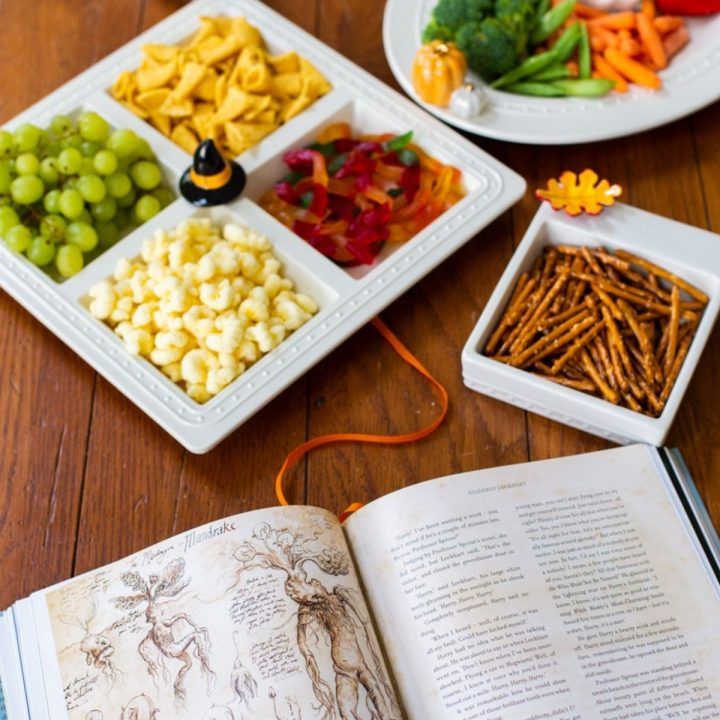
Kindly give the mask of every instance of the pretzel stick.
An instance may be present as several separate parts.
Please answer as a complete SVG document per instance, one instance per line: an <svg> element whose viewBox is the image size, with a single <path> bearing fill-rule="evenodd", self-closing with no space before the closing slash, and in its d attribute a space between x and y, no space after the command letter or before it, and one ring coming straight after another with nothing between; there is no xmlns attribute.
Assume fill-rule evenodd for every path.
<svg viewBox="0 0 720 720"><path fill-rule="evenodd" d="M666 280L676 285L685 291L694 298L704 304L707 304L709 298L706 294L672 273L642 258L636 256L626 251L618 250L616 254L620 257L651 272L657 276Z"/></svg>
<svg viewBox="0 0 720 720"><path fill-rule="evenodd" d="M538 326L538 331L541 332L546 331L559 324L582 311L587 311L583 304L578 304L552 317L545 318Z"/></svg>
<svg viewBox="0 0 720 720"><path fill-rule="evenodd" d="M598 323L582 336L578 338L564 354L555 362L551 368L551 372L554 376L561 370L563 366L590 342L595 335L603 329L604 323Z"/></svg>
<svg viewBox="0 0 720 720"><path fill-rule="evenodd" d="M512 330L504 340L500 348L501 353L510 350L515 341L526 326L530 318L533 314L541 299L545 294L547 287L547 283L541 283L532 294L527 305L523 307L523 312L520 318L515 324Z"/></svg>
<svg viewBox="0 0 720 720"><path fill-rule="evenodd" d="M595 322L593 318L586 316L579 322L574 318L564 324L529 348L520 355L515 357L513 364L520 365L531 365L541 359L555 352L569 343ZM564 334L557 333L561 329ZM547 343L543 342L550 337ZM529 349L534 352L528 353Z"/></svg>
<svg viewBox="0 0 720 720"><path fill-rule="evenodd" d="M593 343L602 365L604 369L605 375L611 387L617 391L619 384L615 376L615 374L611 359L607 347L600 336L594 338Z"/></svg>
<svg viewBox="0 0 720 720"><path fill-rule="evenodd" d="M618 403L620 398L619 394L607 385L600 376L586 348L582 348L580 356L582 363L592 380L601 392L604 398L614 404Z"/></svg>
<svg viewBox="0 0 720 720"><path fill-rule="evenodd" d="M643 359L643 370L648 383L651 385L654 381L654 376L655 364L649 339L645 332L643 327L637 322L637 318L634 310L625 300L619 300L618 304L639 343Z"/></svg>
<svg viewBox="0 0 720 720"><path fill-rule="evenodd" d="M581 249L582 256L585 260L590 268L591 272L599 276L603 276L604 274L597 261L593 256L587 246L583 246Z"/></svg>
<svg viewBox="0 0 720 720"><path fill-rule="evenodd" d="M589 380L575 380L561 376L555 376L538 373L533 373L538 377L585 392L594 392L596 388L593 382Z"/></svg>
<svg viewBox="0 0 720 720"><path fill-rule="evenodd" d="M507 328L515 323L525 303L535 284L535 280L529 277L528 273L524 273L521 277L517 288L512 297L507 310L503 318L486 345L485 352L492 353Z"/></svg>
<svg viewBox="0 0 720 720"><path fill-rule="evenodd" d="M593 292L597 294L600 299L608 308L616 320L622 320L622 314L614 300L603 290L595 284L592 287Z"/></svg>
<svg viewBox="0 0 720 720"><path fill-rule="evenodd" d="M620 388L623 392L623 395L627 394L629 387L628 382L626 378L619 358L617 349L614 344L609 343L609 349L610 357L615 377Z"/></svg>

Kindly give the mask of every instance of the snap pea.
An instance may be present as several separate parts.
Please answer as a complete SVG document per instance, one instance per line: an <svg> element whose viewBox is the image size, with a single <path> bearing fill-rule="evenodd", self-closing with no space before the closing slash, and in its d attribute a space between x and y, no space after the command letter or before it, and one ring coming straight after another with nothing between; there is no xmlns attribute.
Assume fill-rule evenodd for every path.
<svg viewBox="0 0 720 720"><path fill-rule="evenodd" d="M565 64L559 63L554 63L543 70L529 77L528 80L533 81L545 82L560 79L568 78L572 75L569 69Z"/></svg>
<svg viewBox="0 0 720 720"><path fill-rule="evenodd" d="M570 16L577 0L563 0L559 4L546 12L542 16L531 34L530 41L530 45L536 45L543 42L554 32L561 27Z"/></svg>
<svg viewBox="0 0 720 720"><path fill-rule="evenodd" d="M518 82L507 86L504 89L510 92L518 94L546 97L563 97L566 93L560 88L556 87L551 83L541 82L537 82L532 80Z"/></svg>
<svg viewBox="0 0 720 720"><path fill-rule="evenodd" d="M556 58L556 62L563 63L568 61L575 49L580 39L582 23L574 22L560 36L549 52L555 52Z"/></svg>
<svg viewBox="0 0 720 720"><path fill-rule="evenodd" d="M578 46L578 76L582 79L586 79L591 77L591 48L588 30L585 23L580 23L581 31Z"/></svg>
<svg viewBox="0 0 720 720"><path fill-rule="evenodd" d="M555 88L560 89L566 96L591 97L596 97L604 95L612 89L615 83L611 80L603 78L590 78L584 79L581 78L577 79L564 79L552 81L550 84Z"/></svg>
<svg viewBox="0 0 720 720"><path fill-rule="evenodd" d="M538 27L541 22L543 17L551 8L552 0L539 0L536 10L532 26L532 30Z"/></svg>
<svg viewBox="0 0 720 720"><path fill-rule="evenodd" d="M505 74L491 83L492 87L501 88L515 83L525 78L543 70L556 62L556 56L553 50L534 55L528 58L518 66Z"/></svg>

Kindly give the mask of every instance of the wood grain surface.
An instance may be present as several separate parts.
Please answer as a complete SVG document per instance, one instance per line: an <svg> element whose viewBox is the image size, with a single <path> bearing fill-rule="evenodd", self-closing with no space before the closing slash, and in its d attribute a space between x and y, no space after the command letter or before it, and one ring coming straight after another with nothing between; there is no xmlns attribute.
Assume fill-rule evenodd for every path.
<svg viewBox="0 0 720 720"><path fill-rule="evenodd" d="M399 359L371 326L360 330L209 454L195 457L181 447L1 290L0 295L0 609L34 590L111 561L187 528L233 513L274 504L273 479L287 452L308 437L335 431L405 432L420 428L436 416L436 398L423 380ZM471 139L526 178L529 188L524 198L386 310L384 320L448 389L452 403L446 422L433 436L419 443L400 447L338 446L317 450L288 474L288 498L340 511L351 499L363 502L411 483L454 472L584 452L611 446L605 441L472 392L461 383L460 351L537 206L531 191L564 170L591 167L624 187L626 203L716 232L720 230L720 103L657 130L618 140L570 147L541 147ZM7 120L182 5L175 0L33 0L1 0L0 5L0 124ZM720 329L713 331L667 443L681 448L716 526L720 527ZM384 0L268 0L268 4L396 89L384 55L381 28Z"/></svg>

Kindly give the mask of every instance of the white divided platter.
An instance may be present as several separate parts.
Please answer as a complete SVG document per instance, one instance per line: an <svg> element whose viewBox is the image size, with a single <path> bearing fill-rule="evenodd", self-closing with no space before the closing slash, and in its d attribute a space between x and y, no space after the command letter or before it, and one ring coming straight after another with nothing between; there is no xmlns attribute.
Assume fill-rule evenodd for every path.
<svg viewBox="0 0 720 720"><path fill-rule="evenodd" d="M720 310L720 236L622 204L617 204L596 216L570 217L561 211L554 211L548 203L543 203L514 254L483 311L462 352L463 379L466 385L476 391L621 444L640 442L661 446L664 442ZM529 269L546 245L602 246L612 252L621 248L658 265L702 290L710 298L664 409L659 417L651 417L582 392L546 380L528 371L499 362L481 353L503 314L521 273Z"/></svg>
<svg viewBox="0 0 720 720"><path fill-rule="evenodd" d="M9 122L7 130L28 122L46 128L53 115L95 110L113 126L130 128L149 142L173 186L193 158L111 97L109 89L119 72L139 66L142 46L149 42L175 44L187 39L199 28L199 16L244 16L259 29L271 53L295 50L316 65L333 85L332 91L238 158L249 177L243 198L213 210L199 210L180 198L85 267L79 274L60 284L0 243L0 285L30 312L183 445L196 454L209 450L344 340L521 197L526 185L519 176L336 52L262 4L253 0L195 0ZM110 277L118 259L138 257L143 241L158 228L170 229L189 216L210 217L219 222L234 220L267 235L295 288L318 300L320 312L211 400L198 405L148 361L131 355L114 332L86 310L88 289L97 281ZM281 158L286 151L312 142L321 128L338 120L347 121L357 133L414 132L414 141L431 155L462 170L467 196L405 244L386 247L373 265L346 270L332 263L256 205L259 195L285 174Z"/></svg>
<svg viewBox="0 0 720 720"><path fill-rule="evenodd" d="M395 77L406 92L422 106L446 122L472 133L502 140L536 144L568 144L602 140L629 135L668 123L691 113L720 98L720 14L706 18L691 18L687 20L691 41L662 72L663 88L655 92L634 85L626 94L612 94L596 99L572 98L544 98L525 96L489 89L489 106L475 118L463 119L442 108L421 102L414 91L411 78L412 62L421 43L422 31L430 17L437 0L388 0L385 11L383 37L386 55Z"/></svg>

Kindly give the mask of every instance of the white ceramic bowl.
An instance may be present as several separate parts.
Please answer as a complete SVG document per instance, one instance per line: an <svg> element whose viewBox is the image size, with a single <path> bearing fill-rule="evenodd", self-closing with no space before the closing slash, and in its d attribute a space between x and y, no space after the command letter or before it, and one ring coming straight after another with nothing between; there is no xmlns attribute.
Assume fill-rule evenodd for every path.
<svg viewBox="0 0 720 720"><path fill-rule="evenodd" d="M717 316L720 303L720 235L683 224L622 204L617 204L594 217L585 215L574 218L543 203L529 227L483 311L462 352L463 380L471 389L618 443L644 442L662 446ZM519 276L530 267L545 245L603 245L611 251L623 249L642 257L672 272L704 291L710 298L677 379L661 415L653 418L585 393L543 379L526 371L491 359L482 354L482 350L503 314Z"/></svg>

